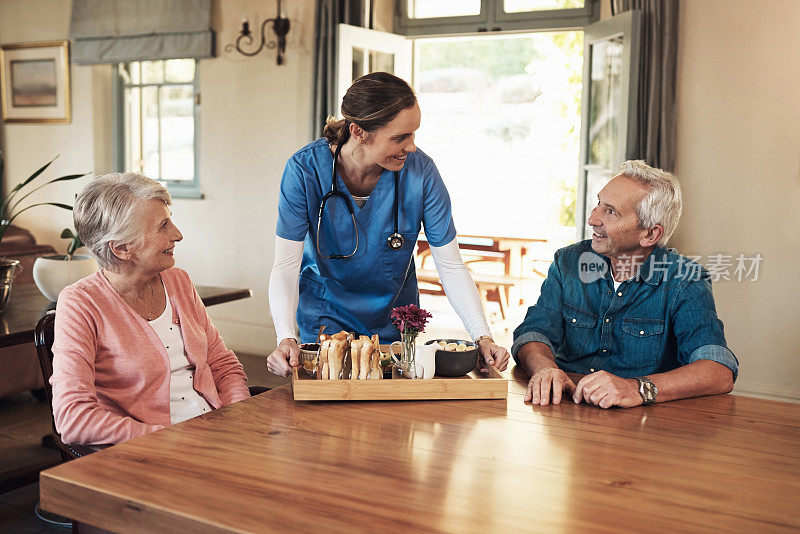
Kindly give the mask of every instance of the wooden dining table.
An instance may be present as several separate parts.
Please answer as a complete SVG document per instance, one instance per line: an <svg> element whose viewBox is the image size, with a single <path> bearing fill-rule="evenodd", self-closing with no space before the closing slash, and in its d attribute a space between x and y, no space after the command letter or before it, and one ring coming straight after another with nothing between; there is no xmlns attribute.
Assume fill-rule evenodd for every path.
<svg viewBox="0 0 800 534"><path fill-rule="evenodd" d="M800 530L800 405L731 395L720 395L625 409L604 410L584 404L534 405L522 401L527 377L519 368L511 368L507 400L368 402L294 402L289 385L42 472L39 484L43 509L118 532L265 532L269 531L374 532L784 532Z"/></svg>

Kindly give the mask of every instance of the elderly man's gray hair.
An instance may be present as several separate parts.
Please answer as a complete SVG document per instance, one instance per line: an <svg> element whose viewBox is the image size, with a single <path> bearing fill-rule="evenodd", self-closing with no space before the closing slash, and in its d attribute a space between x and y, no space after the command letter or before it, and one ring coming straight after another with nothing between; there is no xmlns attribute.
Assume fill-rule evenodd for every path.
<svg viewBox="0 0 800 534"><path fill-rule="evenodd" d="M158 182L138 173L111 173L99 177L85 185L77 197L73 212L74 225L79 237L97 259L101 267L110 269L123 263L113 252L109 245L113 243L118 245L127 244L136 248L141 245L143 228L136 217L136 205L143 200L161 200L167 205L171 205L171 198L166 188Z"/></svg>
<svg viewBox="0 0 800 534"><path fill-rule="evenodd" d="M657 246L665 246L678 224L682 211L682 201L680 184L674 175L666 171L648 166L643 160L629 160L621 164L619 174L639 182L646 186L649 190L642 200L635 205L640 227L646 230L660 224L664 231L662 238L658 241Z"/></svg>

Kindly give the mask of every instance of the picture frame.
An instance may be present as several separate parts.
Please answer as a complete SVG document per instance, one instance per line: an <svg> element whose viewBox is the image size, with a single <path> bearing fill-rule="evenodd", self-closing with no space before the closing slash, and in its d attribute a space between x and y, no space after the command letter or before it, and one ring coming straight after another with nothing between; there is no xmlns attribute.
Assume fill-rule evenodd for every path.
<svg viewBox="0 0 800 534"><path fill-rule="evenodd" d="M0 103L2 107L2 120L6 123L71 123L69 44L68 40L44 42L11 44L0 46Z"/></svg>

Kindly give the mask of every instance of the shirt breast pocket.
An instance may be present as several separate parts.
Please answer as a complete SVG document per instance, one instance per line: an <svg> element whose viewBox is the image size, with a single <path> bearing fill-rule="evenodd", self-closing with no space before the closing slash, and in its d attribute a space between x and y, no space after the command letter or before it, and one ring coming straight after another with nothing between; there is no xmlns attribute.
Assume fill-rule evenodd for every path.
<svg viewBox="0 0 800 534"><path fill-rule="evenodd" d="M387 279L394 280L398 279L402 281L407 277L410 264L412 260L412 254L418 234L416 233L401 233L404 240L403 246L399 249L391 249L388 245L388 234L380 245L383 251L384 265L384 274Z"/></svg>
<svg viewBox="0 0 800 534"><path fill-rule="evenodd" d="M587 309L564 302L562 306L562 314L564 322L564 328L565 354L569 360L577 359L584 356L585 347L596 326L598 317L594 313Z"/></svg>
<svg viewBox="0 0 800 534"><path fill-rule="evenodd" d="M663 340L665 324L663 320L642 318L623 318L622 326L623 334L623 343L621 349L620 359L624 366L633 369L642 369L657 366L659 362L663 346Z"/></svg>

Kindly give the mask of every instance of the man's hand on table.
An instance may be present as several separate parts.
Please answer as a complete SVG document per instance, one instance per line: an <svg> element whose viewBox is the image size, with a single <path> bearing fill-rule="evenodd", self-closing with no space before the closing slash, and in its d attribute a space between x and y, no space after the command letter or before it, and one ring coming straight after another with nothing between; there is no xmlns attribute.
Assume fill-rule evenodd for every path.
<svg viewBox="0 0 800 534"><path fill-rule="evenodd" d="M576 404L583 401L605 409L614 406L618 406L624 408L642 405L643 400L639 392L639 382L634 379L625 379L604 371L598 371L585 376L578 382L573 395L573 400Z"/></svg>
<svg viewBox="0 0 800 534"><path fill-rule="evenodd" d="M296 339L292 338L286 338L281 341L276 349L268 356L266 361L268 370L272 373L278 376L288 376L292 371L292 367L299 365L299 347Z"/></svg>
<svg viewBox="0 0 800 534"><path fill-rule="evenodd" d="M546 367L540 369L534 373L528 383L524 399L525 403L529 401L535 404L546 405L551 402L551 392L552 394L552 404L560 404L564 390L569 394L574 394L576 387L575 383L570 379L564 371L555 367Z"/></svg>
<svg viewBox="0 0 800 534"><path fill-rule="evenodd" d="M510 358L508 351L504 348L496 344L489 338L479 340L478 344L479 352L486 364L496 367L499 371L503 371L507 368ZM482 364L482 371L488 372L488 369L484 368Z"/></svg>

